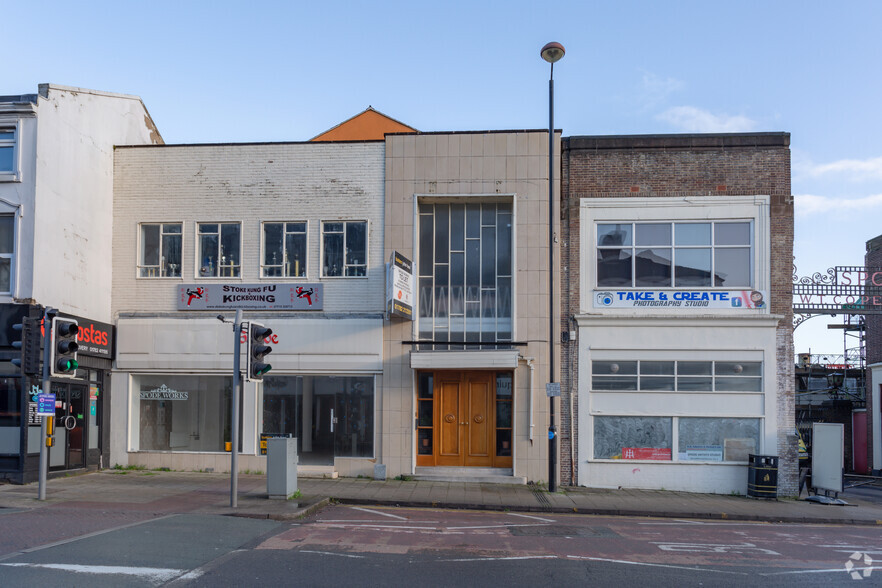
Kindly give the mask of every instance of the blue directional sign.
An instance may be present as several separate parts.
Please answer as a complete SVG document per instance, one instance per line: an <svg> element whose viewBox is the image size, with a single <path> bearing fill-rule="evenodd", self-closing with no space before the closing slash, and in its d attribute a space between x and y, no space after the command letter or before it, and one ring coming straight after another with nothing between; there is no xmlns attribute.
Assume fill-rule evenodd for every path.
<svg viewBox="0 0 882 588"><path fill-rule="evenodd" d="M53 393L42 393L37 395L37 403L38 405L37 414L41 416L55 416L55 411L56 395Z"/></svg>

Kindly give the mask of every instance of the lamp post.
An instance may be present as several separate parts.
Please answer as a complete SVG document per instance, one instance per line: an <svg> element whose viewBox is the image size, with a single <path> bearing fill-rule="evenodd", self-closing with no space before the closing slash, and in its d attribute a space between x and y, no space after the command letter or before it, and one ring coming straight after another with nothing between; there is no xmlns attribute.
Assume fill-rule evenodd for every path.
<svg viewBox="0 0 882 588"><path fill-rule="evenodd" d="M553 190L554 176L553 154L554 150L554 114L553 65L565 55L565 48L558 42L549 42L540 51L541 57L551 65L549 84L549 107L548 198L549 202L548 223L548 230L549 314L549 383L555 383L554 362L554 307L554 234L553 230L554 222L554 194ZM549 396L549 427L548 431L549 447L549 491L556 491L557 448L556 444L555 407L554 396Z"/></svg>

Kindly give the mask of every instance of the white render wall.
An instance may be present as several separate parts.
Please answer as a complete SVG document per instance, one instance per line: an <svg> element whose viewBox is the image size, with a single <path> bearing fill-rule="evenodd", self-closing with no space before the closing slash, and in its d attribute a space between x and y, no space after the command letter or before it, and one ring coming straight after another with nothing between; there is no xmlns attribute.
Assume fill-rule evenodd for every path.
<svg viewBox="0 0 882 588"><path fill-rule="evenodd" d="M332 143L189 145L117 149L115 160L115 217L113 229L113 317L128 313L176 313L176 292L179 284L230 282L248 283L320 282L324 283L324 313L382 313L384 306L385 278L383 247L384 221L384 144L380 142ZM368 220L368 274L366 278L320 278L321 221ZM306 278L260 278L261 223L265 221L308 221L308 265ZM242 222L242 278L196 278L196 225L200 222ZM182 278L137 278L139 222L183 222Z"/></svg>

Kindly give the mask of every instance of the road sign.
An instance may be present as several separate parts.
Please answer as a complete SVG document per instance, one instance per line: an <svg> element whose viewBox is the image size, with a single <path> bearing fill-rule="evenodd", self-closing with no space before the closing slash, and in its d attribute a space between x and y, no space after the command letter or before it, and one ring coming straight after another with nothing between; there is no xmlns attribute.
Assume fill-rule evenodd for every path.
<svg viewBox="0 0 882 588"><path fill-rule="evenodd" d="M42 393L37 395L37 414L41 416L55 416L55 411L56 395L53 393Z"/></svg>

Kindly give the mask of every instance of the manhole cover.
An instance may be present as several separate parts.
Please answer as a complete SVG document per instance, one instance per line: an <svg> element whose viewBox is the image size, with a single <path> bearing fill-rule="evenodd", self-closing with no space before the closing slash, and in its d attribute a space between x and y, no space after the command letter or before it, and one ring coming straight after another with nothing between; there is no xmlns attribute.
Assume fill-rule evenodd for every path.
<svg viewBox="0 0 882 588"><path fill-rule="evenodd" d="M604 527L585 527L554 525L543 525L541 526L526 526L510 527L511 535L520 536L564 537L619 537L619 535L608 528Z"/></svg>

